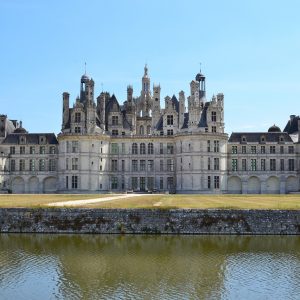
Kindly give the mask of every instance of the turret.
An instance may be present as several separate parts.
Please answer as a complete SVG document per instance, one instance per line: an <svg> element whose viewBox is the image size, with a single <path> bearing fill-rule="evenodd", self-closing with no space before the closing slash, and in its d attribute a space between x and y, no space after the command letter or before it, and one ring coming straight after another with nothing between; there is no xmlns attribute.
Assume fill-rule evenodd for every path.
<svg viewBox="0 0 300 300"><path fill-rule="evenodd" d="M70 97L69 93L65 92L61 95L63 95L63 114L62 118L63 120L62 124L62 128L63 130L66 126L69 120L69 95Z"/></svg>
<svg viewBox="0 0 300 300"><path fill-rule="evenodd" d="M185 104L185 96L183 91L180 91L179 96L179 129L181 129L183 127L184 123Z"/></svg>
<svg viewBox="0 0 300 300"><path fill-rule="evenodd" d="M148 69L147 65L145 65L144 70L144 75L142 79L142 94L150 94L150 79L148 75Z"/></svg>
<svg viewBox="0 0 300 300"><path fill-rule="evenodd" d="M200 73L197 74L195 79L199 84L199 98L202 99L203 97L203 103L206 95L205 81L205 77L202 73L201 75L201 70Z"/></svg>

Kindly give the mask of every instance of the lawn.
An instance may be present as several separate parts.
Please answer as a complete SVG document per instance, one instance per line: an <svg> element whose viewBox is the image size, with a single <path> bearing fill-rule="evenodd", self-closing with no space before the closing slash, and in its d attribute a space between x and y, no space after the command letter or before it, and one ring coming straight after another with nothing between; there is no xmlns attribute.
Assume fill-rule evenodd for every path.
<svg viewBox="0 0 300 300"><path fill-rule="evenodd" d="M198 209L283 209L300 210L300 195L185 195L172 195L158 194L156 195L141 195L138 197L119 199L91 204L82 204L72 207L99 208L146 208L159 209L182 208L187 209L191 208ZM67 201L101 198L106 197L119 196L116 194L85 194L81 195L59 194L48 195L42 194L28 195L0 195L0 207L32 207L36 208L41 207L51 207L51 203L66 202L63 207L68 207Z"/></svg>

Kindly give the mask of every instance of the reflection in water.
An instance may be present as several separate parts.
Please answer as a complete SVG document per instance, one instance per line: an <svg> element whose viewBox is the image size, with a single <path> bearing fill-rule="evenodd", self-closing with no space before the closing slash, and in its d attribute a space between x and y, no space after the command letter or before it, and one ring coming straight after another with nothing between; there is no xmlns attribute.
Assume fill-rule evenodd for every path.
<svg viewBox="0 0 300 300"><path fill-rule="evenodd" d="M196 299L296 299L300 293L300 237L290 236L253 236L156 236L128 235L124 236L110 235L45 235L23 234L0 234L0 299Z"/></svg>

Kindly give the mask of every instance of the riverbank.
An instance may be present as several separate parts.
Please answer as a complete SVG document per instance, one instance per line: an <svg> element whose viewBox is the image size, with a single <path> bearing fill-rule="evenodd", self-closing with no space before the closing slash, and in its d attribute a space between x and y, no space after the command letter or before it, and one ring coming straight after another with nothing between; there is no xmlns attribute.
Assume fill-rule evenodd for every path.
<svg viewBox="0 0 300 300"><path fill-rule="evenodd" d="M254 235L265 234L300 235L300 210L226 210L210 209L206 210L200 209L120 209L50 208L46 209L18 208L2 208L0 211L0 232L21 233L87 233L110 234L241 234Z"/></svg>

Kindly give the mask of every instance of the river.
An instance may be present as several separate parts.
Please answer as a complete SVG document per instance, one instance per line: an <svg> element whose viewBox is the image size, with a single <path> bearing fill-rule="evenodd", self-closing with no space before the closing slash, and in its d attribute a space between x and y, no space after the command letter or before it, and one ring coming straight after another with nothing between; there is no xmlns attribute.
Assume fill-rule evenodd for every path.
<svg viewBox="0 0 300 300"><path fill-rule="evenodd" d="M159 235L155 236L137 235L68 235L16 234L0 234L0 299L139 299L285 299L300 299L300 237L296 236L169 236Z"/></svg>

